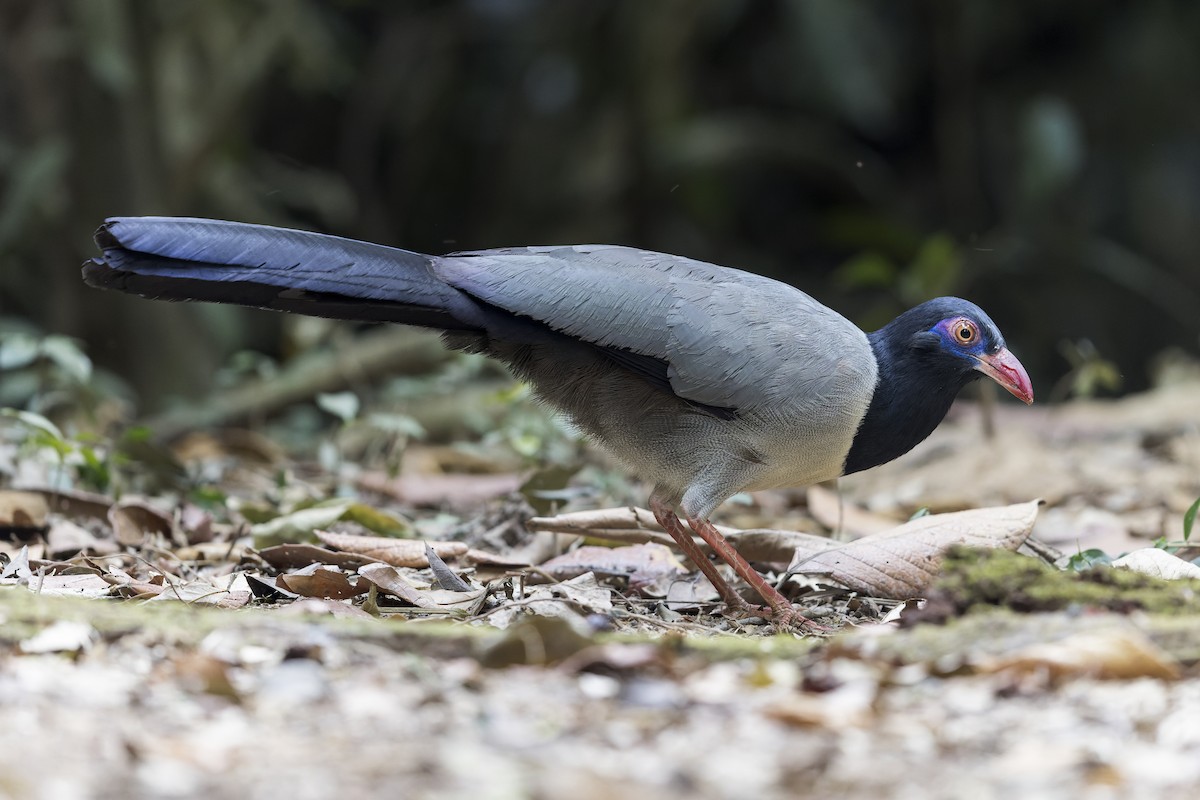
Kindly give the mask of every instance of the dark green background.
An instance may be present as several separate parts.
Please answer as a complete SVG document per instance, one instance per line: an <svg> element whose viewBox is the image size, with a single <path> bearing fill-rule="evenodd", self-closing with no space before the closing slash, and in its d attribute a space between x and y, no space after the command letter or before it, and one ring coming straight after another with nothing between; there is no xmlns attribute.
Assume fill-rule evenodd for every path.
<svg viewBox="0 0 1200 800"><path fill-rule="evenodd" d="M1061 343L1088 339L1123 371L1127 390L1146 384L1154 355L1171 346L1197 351L1200 304L1200 2L1045 0L1041 2L729 2L725 0L350 2L215 0L0 1L0 315L81 338L92 358L129 378L151 407L167 394L202 391L213 370L239 347L277 350L280 318L260 312L153 304L85 288L77 266L91 251L90 233L107 214L183 214L292 225L429 251L535 243L612 242L643 246L767 273L794 283L870 328L933 293L961 293L989 309L1043 392L1068 370Z"/></svg>

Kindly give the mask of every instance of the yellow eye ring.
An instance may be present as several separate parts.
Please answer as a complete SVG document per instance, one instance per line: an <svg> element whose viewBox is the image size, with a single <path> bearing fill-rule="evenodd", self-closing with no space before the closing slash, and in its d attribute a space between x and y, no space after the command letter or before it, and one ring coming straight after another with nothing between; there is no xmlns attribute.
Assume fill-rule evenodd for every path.
<svg viewBox="0 0 1200 800"><path fill-rule="evenodd" d="M965 345L970 345L976 343L979 338L979 332L977 327L974 322L965 318L961 318L952 325L953 337L958 344Z"/></svg>

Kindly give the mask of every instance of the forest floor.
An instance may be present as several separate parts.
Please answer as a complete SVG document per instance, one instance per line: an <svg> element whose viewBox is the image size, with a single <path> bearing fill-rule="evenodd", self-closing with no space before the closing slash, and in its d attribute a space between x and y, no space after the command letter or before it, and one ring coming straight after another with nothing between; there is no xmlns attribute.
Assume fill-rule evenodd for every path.
<svg viewBox="0 0 1200 800"><path fill-rule="evenodd" d="M1198 552L1182 539L1182 519L1200 491L1200 382L1188 375L1123 401L998 408L985 437L978 407L964 402L932 438L903 460L840 483L841 506L827 490L767 493L729 504L719 522L738 528L779 528L850 537L901 525L915 513L998 508L1042 498L1032 535L1064 555L1053 568L1031 555L954 551L920 602L834 588L812 577L788 585L800 605L832 630L808 636L718 614L710 589L643 530L640 549L579 550L564 533L537 532L522 496L560 499L569 511L628 502L641 490L613 479L595 496L577 490L606 471L585 470L568 485L529 494L528 475L502 469L450 476L427 465L449 458L440 448L412 448L399 477L351 470L354 493L318 483L319 467L293 463L254 436L194 438L174 455L209 477L208 506L194 493L147 490L140 499L45 487L64 466L12 434L0 448L3 578L0 587L0 798L162 797L685 798L1184 797L1200 786L1200 581L1117 571L1107 561L1154 545L1189 569ZM400 547L419 540L443 542L433 563ZM64 459L80 475L89 461L77 442ZM762 566L777 575L787 565L766 557Z"/></svg>

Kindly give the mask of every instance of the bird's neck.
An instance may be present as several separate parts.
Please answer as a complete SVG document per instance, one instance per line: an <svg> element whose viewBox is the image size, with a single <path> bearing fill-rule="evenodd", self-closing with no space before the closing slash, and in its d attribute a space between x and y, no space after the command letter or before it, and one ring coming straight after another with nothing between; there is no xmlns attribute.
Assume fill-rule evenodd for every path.
<svg viewBox="0 0 1200 800"><path fill-rule="evenodd" d="M908 342L895 342L887 337L883 329L868 335L878 366L878 377L869 407L857 431L846 459L843 474L858 472L890 461L906 453L926 438L943 419L961 388L979 373L973 371L948 373L933 366L922 350L910 347Z"/></svg>

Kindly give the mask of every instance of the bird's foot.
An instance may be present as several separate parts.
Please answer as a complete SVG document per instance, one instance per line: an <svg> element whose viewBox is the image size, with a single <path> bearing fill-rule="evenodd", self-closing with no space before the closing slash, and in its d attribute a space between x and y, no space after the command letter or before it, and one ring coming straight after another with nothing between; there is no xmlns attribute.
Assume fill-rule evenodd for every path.
<svg viewBox="0 0 1200 800"><path fill-rule="evenodd" d="M767 617L773 626L781 630L797 630L803 633L813 634L822 633L829 633L836 630L829 626L823 625L807 617L798 609L789 605L783 608L764 609Z"/></svg>
<svg viewBox="0 0 1200 800"><path fill-rule="evenodd" d="M765 619L775 628L782 631L792 630L812 634L833 632L835 628L820 624L804 615L802 611L786 602L773 606L759 606L748 602L739 596L726 599L726 615L736 619L755 617Z"/></svg>

